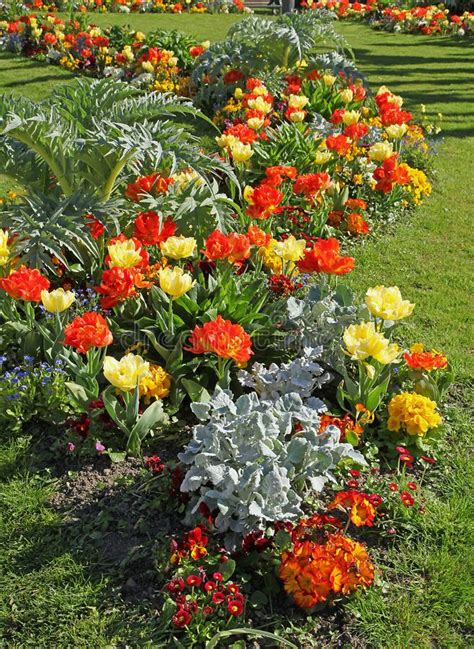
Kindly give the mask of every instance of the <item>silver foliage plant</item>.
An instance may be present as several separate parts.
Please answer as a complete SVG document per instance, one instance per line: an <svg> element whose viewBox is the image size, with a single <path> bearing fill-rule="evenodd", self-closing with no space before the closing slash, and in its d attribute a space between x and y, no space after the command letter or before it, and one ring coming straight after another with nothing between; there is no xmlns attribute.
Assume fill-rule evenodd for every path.
<svg viewBox="0 0 474 649"><path fill-rule="evenodd" d="M319 358L323 351L322 347L315 348L305 347L301 356L287 363L278 364L272 363L267 369L262 363L254 363L250 372L240 370L238 377L241 384L256 391L263 400L274 400L285 394L297 393L303 398L309 398L316 388L320 388L332 378L330 373L317 363L315 359Z"/></svg>
<svg viewBox="0 0 474 649"><path fill-rule="evenodd" d="M351 291L340 284L334 292L327 287L314 284L302 298L290 297L287 302L287 321L284 328L288 331L285 343L286 348L298 353L306 347L317 347L321 349L319 356L320 361L333 370L340 371L344 365L344 353L342 347L342 337L344 329L348 326L368 315L365 306L355 305Z"/></svg>
<svg viewBox="0 0 474 649"><path fill-rule="evenodd" d="M194 427L192 440L178 458L189 467L180 489L192 495L187 509L186 522L193 525L198 519L198 509L203 502L212 511L218 511L215 521L216 530L226 534L226 545L236 547L243 536L252 531L265 528L268 523L280 520L296 520L303 514L302 504L306 494L320 492L329 480L334 481L333 470L342 458L347 458L358 464L365 464L363 457L349 444L340 443L340 430L330 425L322 434L318 434L320 415L327 408L320 399L313 397L304 398L296 392L287 393L275 399L264 399L255 392L243 395L234 400L232 392L218 388L209 401L194 403L191 408L201 423Z"/></svg>

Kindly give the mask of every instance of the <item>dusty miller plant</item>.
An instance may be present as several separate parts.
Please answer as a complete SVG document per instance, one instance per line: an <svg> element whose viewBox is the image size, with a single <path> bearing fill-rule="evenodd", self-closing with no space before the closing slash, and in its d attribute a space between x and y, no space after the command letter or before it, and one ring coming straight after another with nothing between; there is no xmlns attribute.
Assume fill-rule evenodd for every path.
<svg viewBox="0 0 474 649"><path fill-rule="evenodd" d="M272 363L267 369L262 363L253 363L250 373L241 369L238 377L241 384L256 391L262 399L274 400L285 394L292 393L297 393L303 398L309 398L316 388L320 388L331 379L331 374L315 361L322 354L322 347L315 348L305 347L301 356L287 363L278 364Z"/></svg>
<svg viewBox="0 0 474 649"><path fill-rule="evenodd" d="M333 471L341 459L346 458L363 465L365 459L349 444L340 443L340 430L333 426L327 427L323 434L318 434L320 415L325 409L324 402L314 397L304 399L297 393L286 394L274 400L263 399L255 392L241 396L234 401L233 393L217 388L210 401L193 403L191 407L200 422L193 430L193 438L178 458L189 467L180 489L192 495L187 510L187 522L191 524L197 520L199 507L203 502L212 511L217 511L215 526L218 532L225 533L228 547L236 547L243 536L254 530L263 529L269 522L298 519L303 513L303 502L307 493L320 493L328 480L334 480Z"/></svg>

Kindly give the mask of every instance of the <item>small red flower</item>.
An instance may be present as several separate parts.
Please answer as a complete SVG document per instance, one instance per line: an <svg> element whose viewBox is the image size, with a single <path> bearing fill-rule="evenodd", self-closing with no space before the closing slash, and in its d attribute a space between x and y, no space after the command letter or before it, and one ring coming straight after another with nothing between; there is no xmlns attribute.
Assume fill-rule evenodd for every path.
<svg viewBox="0 0 474 649"><path fill-rule="evenodd" d="M227 609L230 614L235 617L242 615L244 607L244 602L240 600L234 599L233 599L229 601L227 605Z"/></svg>
<svg viewBox="0 0 474 649"><path fill-rule="evenodd" d="M414 499L413 495L406 491L402 491L400 495L402 501L405 506L409 507L413 506L414 502L415 502Z"/></svg>
<svg viewBox="0 0 474 649"><path fill-rule="evenodd" d="M186 584L191 587L198 587L200 586L202 582L202 578L198 575L189 575L186 579Z"/></svg>
<svg viewBox="0 0 474 649"><path fill-rule="evenodd" d="M191 620L191 614L183 608L180 608L172 618L172 622L177 628L182 628L188 625Z"/></svg>
<svg viewBox="0 0 474 649"><path fill-rule="evenodd" d="M409 482L408 481L407 486L410 490L415 491L417 490L417 485L413 482Z"/></svg>
<svg viewBox="0 0 474 649"><path fill-rule="evenodd" d="M225 600L225 596L223 592L219 591L212 594L212 602L215 604L222 604Z"/></svg>
<svg viewBox="0 0 474 649"><path fill-rule="evenodd" d="M396 483L392 482L388 484L388 488L393 492L399 491L398 490L398 485Z"/></svg>
<svg viewBox="0 0 474 649"><path fill-rule="evenodd" d="M428 456L421 456L420 459L421 460L429 464L434 464L438 461L436 459Z"/></svg>

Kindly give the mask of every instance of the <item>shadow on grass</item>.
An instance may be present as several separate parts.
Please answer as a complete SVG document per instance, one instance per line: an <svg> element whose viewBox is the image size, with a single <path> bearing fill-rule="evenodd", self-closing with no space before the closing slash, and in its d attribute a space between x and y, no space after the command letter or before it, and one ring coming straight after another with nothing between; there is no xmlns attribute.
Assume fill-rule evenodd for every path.
<svg viewBox="0 0 474 649"><path fill-rule="evenodd" d="M110 466L100 459L95 464L86 466L73 477L64 474L51 501L46 507L53 515L41 522L34 519L22 529L22 535L26 542L18 547L9 558L5 578L23 586L23 592L11 592L11 598L16 603L11 615L5 618L4 639L12 643L7 646L18 646L27 622L31 622L40 611L41 604L35 604L30 608L25 600L26 592L32 590L40 595L39 600L53 601L63 589L65 600L72 592L85 600L75 611L58 611L60 615L79 616L92 607L115 612L110 618L106 636L112 638L119 627L122 642L136 642L138 637L154 642L160 633L157 615L162 599L160 590L163 580L155 568L154 560L157 555L168 559L170 546L160 547L160 540L182 529L172 515L157 507L157 490L153 488L156 479L144 474L139 461L129 461ZM57 572L64 563L66 556L73 567L74 579L66 573L57 585ZM53 617L48 623L55 632L58 623ZM124 617L133 624L123 624ZM130 638L123 637L130 631Z"/></svg>

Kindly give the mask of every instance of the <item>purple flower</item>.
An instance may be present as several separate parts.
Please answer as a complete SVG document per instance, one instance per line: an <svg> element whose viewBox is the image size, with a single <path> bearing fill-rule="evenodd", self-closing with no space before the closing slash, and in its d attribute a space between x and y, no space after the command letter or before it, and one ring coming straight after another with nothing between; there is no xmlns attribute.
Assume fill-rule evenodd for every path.
<svg viewBox="0 0 474 649"><path fill-rule="evenodd" d="M101 453L105 451L106 449L106 448L100 441L96 441L95 447L98 453Z"/></svg>
<svg viewBox="0 0 474 649"><path fill-rule="evenodd" d="M72 453L75 449L76 447L74 443L70 442L68 442L67 445L67 452Z"/></svg>

